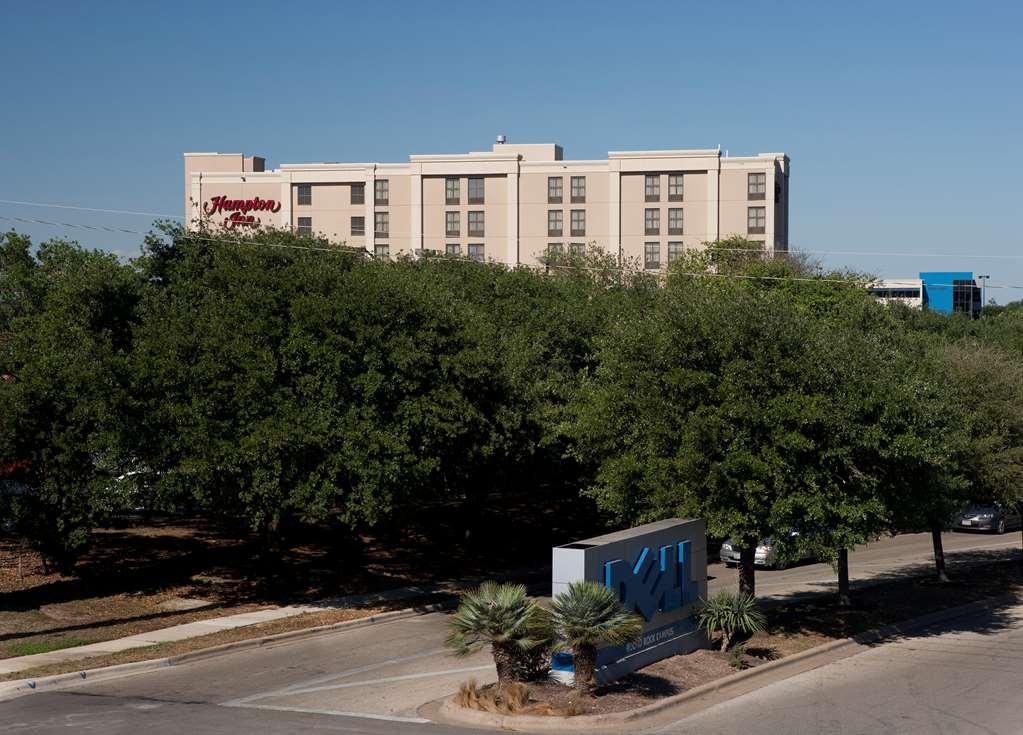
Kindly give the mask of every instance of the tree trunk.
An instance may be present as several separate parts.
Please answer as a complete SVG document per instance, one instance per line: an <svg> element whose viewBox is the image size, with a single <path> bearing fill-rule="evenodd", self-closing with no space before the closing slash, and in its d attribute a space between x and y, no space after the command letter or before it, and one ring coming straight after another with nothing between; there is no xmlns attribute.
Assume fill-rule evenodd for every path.
<svg viewBox="0 0 1023 735"><path fill-rule="evenodd" d="M573 647L574 681L576 689L587 694L591 694L596 684L594 674L596 654L596 647L591 645L578 645Z"/></svg>
<svg viewBox="0 0 1023 735"><path fill-rule="evenodd" d="M1023 518L1023 502L1018 503L1018 511L1020 514L1021 518ZM1021 536L1023 536L1023 523L1021 523Z"/></svg>
<svg viewBox="0 0 1023 735"><path fill-rule="evenodd" d="M933 549L937 575L940 582L944 583L949 581L946 571L946 566L940 524L934 524L931 529Z"/></svg>
<svg viewBox="0 0 1023 735"><path fill-rule="evenodd" d="M498 688L503 689L508 685L514 681L514 653L509 646L494 643L492 646L492 652L498 676Z"/></svg>
<svg viewBox="0 0 1023 735"><path fill-rule="evenodd" d="M739 593L755 597L755 547L749 547L740 549L740 561L738 567L738 579Z"/></svg>
<svg viewBox="0 0 1023 735"><path fill-rule="evenodd" d="M848 549L843 548L838 551L838 572L839 604L842 608L851 606L850 588L848 558Z"/></svg>

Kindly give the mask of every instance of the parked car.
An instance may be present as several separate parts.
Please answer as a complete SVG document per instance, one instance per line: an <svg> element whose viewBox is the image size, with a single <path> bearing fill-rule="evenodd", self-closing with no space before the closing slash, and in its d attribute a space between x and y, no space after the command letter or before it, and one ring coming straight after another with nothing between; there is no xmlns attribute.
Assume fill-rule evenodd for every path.
<svg viewBox="0 0 1023 735"><path fill-rule="evenodd" d="M1002 534L1009 530L1023 528L1023 520L1017 508L995 502L989 503L974 503L969 506L954 519L952 530L987 531Z"/></svg>
<svg viewBox="0 0 1023 735"><path fill-rule="evenodd" d="M756 548L754 562L755 566L782 569L790 563L796 563L808 560L813 557L806 556L795 560L781 553L780 549L774 538L767 538L760 542ZM738 565L740 561L739 550L734 547L731 537L722 543L719 556L722 563L728 566ZM788 531L790 537L797 537L800 533L795 530Z"/></svg>

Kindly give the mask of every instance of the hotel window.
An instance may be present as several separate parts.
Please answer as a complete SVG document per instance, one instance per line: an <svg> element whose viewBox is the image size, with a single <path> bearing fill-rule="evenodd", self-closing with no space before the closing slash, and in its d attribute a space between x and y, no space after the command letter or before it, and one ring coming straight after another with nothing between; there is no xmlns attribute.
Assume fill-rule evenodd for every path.
<svg viewBox="0 0 1023 735"><path fill-rule="evenodd" d="M456 243L448 243L445 247L445 251L446 255L453 256L460 256L461 254L460 244Z"/></svg>
<svg viewBox="0 0 1023 735"><path fill-rule="evenodd" d="M645 176L645 201L660 201L660 176L656 174Z"/></svg>
<svg viewBox="0 0 1023 735"><path fill-rule="evenodd" d="M668 235L679 235L683 234L683 208L670 208L668 211Z"/></svg>
<svg viewBox="0 0 1023 735"><path fill-rule="evenodd" d="M460 235L460 213L456 211L450 211L445 213L445 230L446 236L452 237L456 237Z"/></svg>
<svg viewBox="0 0 1023 735"><path fill-rule="evenodd" d="M389 204L389 183L387 179L379 179L374 182L375 192L375 204L385 206Z"/></svg>
<svg viewBox="0 0 1023 735"><path fill-rule="evenodd" d="M472 177L468 179L468 204L483 204L485 196L484 178L480 177Z"/></svg>
<svg viewBox="0 0 1023 735"><path fill-rule="evenodd" d="M748 173L748 199L753 200L761 200L765 199L766 191L766 173Z"/></svg>
<svg viewBox="0 0 1023 735"><path fill-rule="evenodd" d="M356 217L354 215L351 219L351 235L356 236L365 236L365 218L361 216Z"/></svg>
<svg viewBox="0 0 1023 735"><path fill-rule="evenodd" d="M571 203L584 203L586 200L586 178L583 176L573 176L571 179Z"/></svg>
<svg viewBox="0 0 1023 735"><path fill-rule="evenodd" d="M585 243L571 243L569 247L570 254L577 256L585 255L586 246Z"/></svg>
<svg viewBox="0 0 1023 735"><path fill-rule="evenodd" d="M667 261L669 264L677 260L682 256L684 249L683 242L672 241L667 244Z"/></svg>
<svg viewBox="0 0 1023 735"><path fill-rule="evenodd" d="M485 259L485 250L483 244L468 244L468 257L473 260L479 262L483 262Z"/></svg>
<svg viewBox="0 0 1023 735"><path fill-rule="evenodd" d="M456 205L460 203L460 199L459 178L445 178L445 198L448 205L454 204Z"/></svg>
<svg viewBox="0 0 1023 735"><path fill-rule="evenodd" d="M312 205L312 189L310 184L299 184L297 187L297 205Z"/></svg>
<svg viewBox="0 0 1023 735"><path fill-rule="evenodd" d="M312 235L312 217L299 217L297 220L297 233L300 235Z"/></svg>
<svg viewBox="0 0 1023 735"><path fill-rule="evenodd" d="M352 205L365 203L365 184L360 183L358 184L352 184L350 192L350 202Z"/></svg>
<svg viewBox="0 0 1023 735"><path fill-rule="evenodd" d="M586 225L585 218L585 210L571 210L570 227L570 234L573 236L585 236L585 229Z"/></svg>
<svg viewBox="0 0 1023 735"><path fill-rule="evenodd" d="M644 252L644 268L647 270L655 270L660 268L660 244L657 242L646 242Z"/></svg>
<svg viewBox="0 0 1023 735"><path fill-rule="evenodd" d="M748 207L748 233L753 234L764 234L766 225L766 207Z"/></svg>
<svg viewBox="0 0 1023 735"><path fill-rule="evenodd" d="M468 234L471 236L484 236L484 211L470 211L468 214Z"/></svg>
<svg viewBox="0 0 1023 735"><path fill-rule="evenodd" d="M645 211L645 224L644 229L646 235L656 235L660 234L660 209L648 208Z"/></svg>
<svg viewBox="0 0 1023 735"><path fill-rule="evenodd" d="M561 203L563 200L563 181L562 177L548 177L548 203Z"/></svg>
<svg viewBox="0 0 1023 735"><path fill-rule="evenodd" d="M684 187L683 178L683 174L670 174L668 177L668 201L683 201Z"/></svg>
<svg viewBox="0 0 1023 735"><path fill-rule="evenodd" d="M379 258L385 258L389 257L389 245L386 243L375 243L374 246L374 255Z"/></svg>
<svg viewBox="0 0 1023 735"><path fill-rule="evenodd" d="M563 231L563 214L562 210L548 210L548 236L560 236Z"/></svg>
<svg viewBox="0 0 1023 735"><path fill-rule="evenodd" d="M547 249L547 253L549 257L557 257L563 255L564 251L563 243L549 243Z"/></svg>
<svg viewBox="0 0 1023 735"><path fill-rule="evenodd" d="M376 238L385 238L389 237L389 213L385 212L376 212L374 215L374 233Z"/></svg>

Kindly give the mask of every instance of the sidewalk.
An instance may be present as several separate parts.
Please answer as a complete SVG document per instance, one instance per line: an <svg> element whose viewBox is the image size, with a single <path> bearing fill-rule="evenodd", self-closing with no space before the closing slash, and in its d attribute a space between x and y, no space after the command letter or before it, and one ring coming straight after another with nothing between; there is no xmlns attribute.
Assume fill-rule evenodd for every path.
<svg viewBox="0 0 1023 735"><path fill-rule="evenodd" d="M359 595L328 599L312 604L277 607L183 624L116 639L44 653L0 659L0 675L9 674L35 667L66 662L143 647L198 637L227 630L326 610L357 607L372 607L377 604L413 599L436 593L443 593L445 589L411 586L373 594Z"/></svg>

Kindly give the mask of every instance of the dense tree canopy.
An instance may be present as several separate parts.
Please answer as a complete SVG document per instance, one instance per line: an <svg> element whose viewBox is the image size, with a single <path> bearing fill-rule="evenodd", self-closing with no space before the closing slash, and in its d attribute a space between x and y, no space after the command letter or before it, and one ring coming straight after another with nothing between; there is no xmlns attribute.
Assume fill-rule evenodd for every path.
<svg viewBox="0 0 1023 735"><path fill-rule="evenodd" d="M449 256L381 261L326 242L275 231L259 234L254 245L217 243L164 225L147 241L143 256L131 263L60 240L34 246L12 231L0 243L0 486L0 512L55 562L69 567L96 523L124 508L187 509L261 533L271 549L283 522L329 520L355 528L399 523L427 502L455 500L470 508L513 493L538 506L566 499L581 509L594 503L615 524L682 515L704 516L714 537L731 537L743 552L743 584L752 591L752 549L770 535L825 559L886 532L940 528L959 505L974 496L1019 503L1023 486L1023 308L987 309L979 321L880 306L863 290L861 274L826 271L802 257L765 258L756 245L737 237L685 255L662 280L634 270L601 252L552 259L543 271L478 264ZM12 476L28 492L10 492Z"/></svg>

